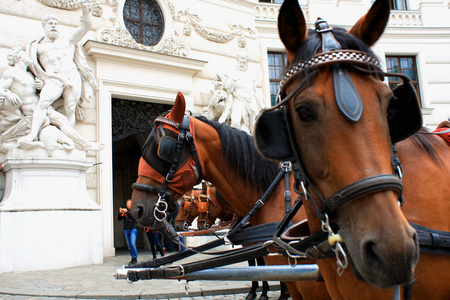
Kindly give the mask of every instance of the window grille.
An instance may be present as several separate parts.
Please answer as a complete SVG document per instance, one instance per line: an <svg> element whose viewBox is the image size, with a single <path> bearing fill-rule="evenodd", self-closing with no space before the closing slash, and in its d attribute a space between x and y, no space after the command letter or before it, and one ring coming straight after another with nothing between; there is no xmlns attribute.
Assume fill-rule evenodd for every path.
<svg viewBox="0 0 450 300"><path fill-rule="evenodd" d="M123 14L124 22L127 29L138 44L139 43L148 46L154 46L161 40L164 30L164 19L160 8L155 0L126 0L124 5Z"/></svg>
<svg viewBox="0 0 450 300"><path fill-rule="evenodd" d="M268 61L269 75L270 89L271 105L273 106L276 102L276 98L279 88L282 77L283 76L283 72L286 68L288 64L287 56L285 52L268 52Z"/></svg>

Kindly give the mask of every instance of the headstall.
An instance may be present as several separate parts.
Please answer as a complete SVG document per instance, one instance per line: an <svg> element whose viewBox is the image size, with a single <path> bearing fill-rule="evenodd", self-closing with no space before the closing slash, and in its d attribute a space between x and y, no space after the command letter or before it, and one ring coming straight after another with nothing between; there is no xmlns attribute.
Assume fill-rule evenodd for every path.
<svg viewBox="0 0 450 300"><path fill-rule="evenodd" d="M158 200L155 206L154 213L154 217L159 221L164 221L166 219L168 208L167 198L168 199L172 208L168 211L174 213L178 207L173 197L167 189L171 181L173 180L178 168L180 160L181 152L184 142L188 143L197 168L198 174L197 184L201 182L203 176L200 162L194 142L194 138L190 130L189 124L190 116L186 114L181 124L169 118L159 116L155 120L156 127L161 126L162 123L172 126L179 130L180 132L176 141L174 157L173 158L172 163L166 175L161 187L153 186L141 183L133 183L132 189L135 189L152 192L158 194Z"/></svg>
<svg viewBox="0 0 450 300"><path fill-rule="evenodd" d="M303 168L293 137L293 131L289 115L286 108L287 102L308 86L309 75L326 66L331 68L336 102L342 114L351 122L356 122L360 119L363 108L363 103L344 65L360 73L377 76L381 81L386 76L397 76L403 79L408 91L414 91L407 77L401 74L387 74L381 70L381 66L377 59L371 55L355 50L343 50L326 21L319 19L316 23L316 31L320 34L322 41L322 51L311 58L294 64L288 68L282 79L276 105L264 111L259 117L255 131L255 139L261 154L266 158L279 161L292 160L295 179L295 190L307 199L312 197L308 191L309 187L321 204L321 210L316 202L312 201L318 217L322 223L322 229L333 241L338 267L338 273L341 274L348 263L341 241L333 231L330 221L339 207L351 200L370 193L387 190L394 190L399 196L399 203L403 202L401 197L403 188L401 177L401 166L394 152L393 174L380 174L359 180L345 187L330 197L326 199L317 191ZM391 138L393 143L406 137L419 129L421 125L420 109L416 103L417 108L412 112L417 115L406 130L391 130ZM295 80L301 81L286 96L286 87ZM395 109L396 117L405 117L401 109ZM394 90L394 98L402 96Z"/></svg>

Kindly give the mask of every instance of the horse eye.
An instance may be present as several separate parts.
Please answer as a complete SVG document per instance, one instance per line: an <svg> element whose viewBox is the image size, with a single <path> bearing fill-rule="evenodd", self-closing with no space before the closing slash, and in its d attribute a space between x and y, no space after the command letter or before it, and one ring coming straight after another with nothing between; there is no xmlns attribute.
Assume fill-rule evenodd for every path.
<svg viewBox="0 0 450 300"><path fill-rule="evenodd" d="M316 118L317 120L317 113L309 106L304 104L299 106L296 109L298 115L301 120L305 122L310 122L315 120Z"/></svg>

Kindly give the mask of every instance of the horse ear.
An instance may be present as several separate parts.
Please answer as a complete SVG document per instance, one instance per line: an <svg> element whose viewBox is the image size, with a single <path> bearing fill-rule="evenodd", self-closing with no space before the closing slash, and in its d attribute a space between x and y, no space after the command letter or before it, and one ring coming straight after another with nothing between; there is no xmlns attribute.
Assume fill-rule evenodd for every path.
<svg viewBox="0 0 450 300"><path fill-rule="evenodd" d="M292 62L296 53L302 45L306 39L307 35L307 26L305 18L303 13L299 5L298 0L285 0L282 5L279 12L278 21L278 29L280 38L285 46L289 62Z"/></svg>
<svg viewBox="0 0 450 300"><path fill-rule="evenodd" d="M168 117L177 122L181 124L183 120L185 112L186 105L184 95L180 92L178 92L174 105Z"/></svg>
<svg viewBox="0 0 450 300"><path fill-rule="evenodd" d="M384 31L387 24L389 20L390 10L390 0L376 0L368 12L360 19L356 23L350 30L349 33L357 37L369 46L373 46L377 41L380 37Z"/></svg>

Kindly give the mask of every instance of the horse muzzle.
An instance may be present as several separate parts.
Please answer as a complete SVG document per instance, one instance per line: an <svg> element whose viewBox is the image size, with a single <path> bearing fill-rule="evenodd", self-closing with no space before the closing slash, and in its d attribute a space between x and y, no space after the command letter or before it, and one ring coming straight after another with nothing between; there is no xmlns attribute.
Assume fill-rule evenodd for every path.
<svg viewBox="0 0 450 300"><path fill-rule="evenodd" d="M415 230L407 224L406 235L402 241L398 239L392 243L381 237L381 238L373 234L366 234L360 241L359 245L354 245L346 242L346 249L349 253L351 258L350 263L355 276L381 289L386 289L396 285L405 285L411 283L414 279L414 270L418 261L419 253L418 239ZM346 232L342 229L340 233L345 241L348 240Z"/></svg>
<svg viewBox="0 0 450 300"><path fill-rule="evenodd" d="M138 197L139 191L133 191L132 202L132 207L131 211L133 216L140 226L149 228L152 230L158 230L164 224L159 220L165 216L164 215L155 211L156 202L148 201L144 201ZM159 218L155 218L155 213L156 215Z"/></svg>

